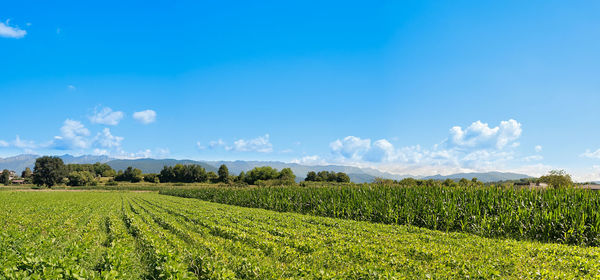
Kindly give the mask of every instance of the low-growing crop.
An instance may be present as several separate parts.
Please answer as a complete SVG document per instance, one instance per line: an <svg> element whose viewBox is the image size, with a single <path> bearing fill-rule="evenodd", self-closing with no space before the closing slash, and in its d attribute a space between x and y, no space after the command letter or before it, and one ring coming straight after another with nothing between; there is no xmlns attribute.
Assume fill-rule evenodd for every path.
<svg viewBox="0 0 600 280"><path fill-rule="evenodd" d="M16 192L6 191L0 194L0 279L421 279L428 278L441 279L464 278L491 279L564 279L591 278L600 273L600 249L523 241L490 239L462 233L448 233L413 227L354 221L239 207L150 193L114 192L79 192L57 191Z"/></svg>

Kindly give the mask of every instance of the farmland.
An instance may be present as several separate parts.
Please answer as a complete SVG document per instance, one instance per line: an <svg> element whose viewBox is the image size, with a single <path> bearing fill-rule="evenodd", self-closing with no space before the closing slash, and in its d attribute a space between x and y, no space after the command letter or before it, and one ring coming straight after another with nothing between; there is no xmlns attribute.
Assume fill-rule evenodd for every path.
<svg viewBox="0 0 600 280"><path fill-rule="evenodd" d="M436 230L473 233L482 236L590 246L600 246L600 192L570 188L539 190L490 187L402 187L373 185L357 186L287 187L253 188L225 188L165 189L160 193L247 207L261 208L283 212L294 212L322 216L380 223L410 225Z"/></svg>
<svg viewBox="0 0 600 280"><path fill-rule="evenodd" d="M409 226L390 225L245 208L177 197L159 195L155 193L42 191L32 192L5 191L0 194L0 279L60 279L141 279L333 279L476 278L578 278L591 277L600 273L600 250L594 247L583 247L518 241L507 239L491 239L463 233L448 233Z"/></svg>

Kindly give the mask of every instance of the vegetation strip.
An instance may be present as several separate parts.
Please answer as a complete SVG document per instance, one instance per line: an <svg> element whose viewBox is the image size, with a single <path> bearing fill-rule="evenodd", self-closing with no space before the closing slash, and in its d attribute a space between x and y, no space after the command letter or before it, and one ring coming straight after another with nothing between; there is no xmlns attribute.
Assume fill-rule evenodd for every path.
<svg viewBox="0 0 600 280"><path fill-rule="evenodd" d="M600 248L581 247L509 240L489 239L462 233L447 233L406 226L388 225L245 208L151 193L105 192L8 192L0 192L0 225L4 229L0 234L0 279L243 279L334 279L475 278L491 279L496 278L544 279L585 278L600 274Z"/></svg>
<svg viewBox="0 0 600 280"><path fill-rule="evenodd" d="M540 190L488 187L450 187L430 186L408 187L368 185L362 186L288 187L233 188L219 187L189 188L173 188L160 190L160 194L190 198L246 207L260 208L282 212L294 212L329 217L390 224L410 225L449 232L465 232L487 237L495 237L589 246L600 246L600 192L570 188Z"/></svg>

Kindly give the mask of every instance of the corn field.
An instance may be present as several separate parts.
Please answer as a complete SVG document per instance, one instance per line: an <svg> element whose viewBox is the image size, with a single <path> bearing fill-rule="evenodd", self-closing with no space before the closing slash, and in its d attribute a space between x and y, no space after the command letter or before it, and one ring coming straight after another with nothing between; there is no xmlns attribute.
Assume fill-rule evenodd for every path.
<svg viewBox="0 0 600 280"><path fill-rule="evenodd" d="M321 216L389 224L409 225L450 232L465 232L487 237L497 237L589 246L600 246L600 192L577 189L552 189L542 190L520 189L506 189L495 187L467 188L437 187L399 187L369 185L365 186L297 187L228 188L173 189L161 190L162 194L193 198L227 204L286 212L294 212Z"/></svg>

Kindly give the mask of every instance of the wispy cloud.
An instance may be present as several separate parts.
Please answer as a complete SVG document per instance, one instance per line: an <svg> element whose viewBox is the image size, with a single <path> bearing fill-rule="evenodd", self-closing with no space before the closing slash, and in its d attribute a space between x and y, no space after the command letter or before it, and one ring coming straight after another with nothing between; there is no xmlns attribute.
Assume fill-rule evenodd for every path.
<svg viewBox="0 0 600 280"><path fill-rule="evenodd" d="M273 146L270 140L269 134L265 134L265 135L250 139L243 139L241 138L234 141L231 145L227 143L221 139L210 141L207 148L214 149L222 148L227 151L247 152L269 153L273 152ZM196 142L198 149L206 149L207 147L200 142Z"/></svg>
<svg viewBox="0 0 600 280"><path fill-rule="evenodd" d="M141 112L136 112L133 114L133 118L144 124L149 124L155 122L157 114L154 110L147 109L149 110L139 111Z"/></svg>
<svg viewBox="0 0 600 280"><path fill-rule="evenodd" d="M10 23L8 19L5 23L1 22L0 23L0 37L11 38L20 39L18 38L23 38L27 33L26 31L21 29L17 26L11 26L9 25Z"/></svg>
<svg viewBox="0 0 600 280"><path fill-rule="evenodd" d="M113 126L118 124L124 116L124 113L120 111L113 111L111 108L105 107L100 110L94 109L94 114L91 116L89 118L92 123L108 125L112 125Z"/></svg>
<svg viewBox="0 0 600 280"><path fill-rule="evenodd" d="M120 148L121 144L121 143L124 139L123 137L117 136L112 135L112 134L109 128L104 128L102 132L98 133L95 138L95 142L101 147L106 148Z"/></svg>
<svg viewBox="0 0 600 280"><path fill-rule="evenodd" d="M588 149L585 152L580 155L580 157L591 158L596 159L600 159L600 149L594 150L596 151L592 151Z"/></svg>

